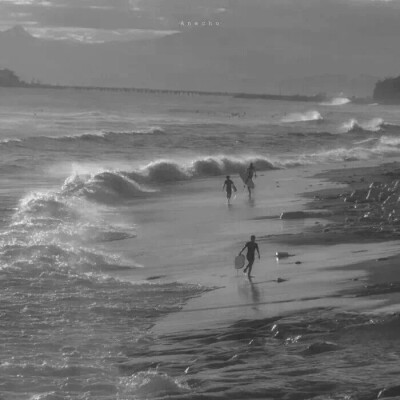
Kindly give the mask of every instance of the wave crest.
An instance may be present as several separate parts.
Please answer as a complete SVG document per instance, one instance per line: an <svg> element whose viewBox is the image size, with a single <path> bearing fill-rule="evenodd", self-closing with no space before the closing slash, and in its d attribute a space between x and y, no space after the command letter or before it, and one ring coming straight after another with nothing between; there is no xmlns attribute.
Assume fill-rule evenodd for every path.
<svg viewBox="0 0 400 400"><path fill-rule="evenodd" d="M270 170L276 168L271 161L264 157L255 156L251 157L238 158L223 156L211 156L209 157L199 158L189 162L183 162L179 163L173 160L158 160L151 163L139 170L129 174L131 178L140 182L155 182L159 183L186 180L196 178L203 178L229 174L239 173L245 170L251 162L258 170Z"/></svg>
<svg viewBox="0 0 400 400"><path fill-rule="evenodd" d="M104 171L93 175L75 175L67 178L62 187L62 193L66 195L76 195L85 197L98 202L111 204L119 201L142 196L146 193L153 192L154 190L141 186L140 184L119 172L109 171Z"/></svg>
<svg viewBox="0 0 400 400"><path fill-rule="evenodd" d="M384 128L385 124L383 119L381 118L375 118L368 121L362 123L358 122L358 120L354 118L343 124L342 129L345 132L354 133L366 131L373 132L377 132Z"/></svg>
<svg viewBox="0 0 400 400"><path fill-rule="evenodd" d="M92 142L101 141L109 141L114 140L118 137L125 136L144 135L155 134L165 134L164 130L161 127L155 126L151 127L139 128L134 130L120 131L94 131L73 133L60 136L53 135L49 136L41 136L21 138L6 138L0 140L0 145L9 145L19 143L25 144L35 141L59 141L63 142L78 141L94 141Z"/></svg>
<svg viewBox="0 0 400 400"><path fill-rule="evenodd" d="M399 137L383 136L380 139L380 143L384 145L391 146L399 146L400 144L400 139Z"/></svg>
<svg viewBox="0 0 400 400"><path fill-rule="evenodd" d="M331 100L321 103L321 105L328 106L339 106L347 104L351 102L351 100L345 97L335 97L337 98L332 98Z"/></svg>
<svg viewBox="0 0 400 400"><path fill-rule="evenodd" d="M301 122L318 121L322 121L323 119L322 115L317 111L316 110L312 110L302 113L292 113L285 116L281 119L281 122L290 123Z"/></svg>
<svg viewBox="0 0 400 400"><path fill-rule="evenodd" d="M22 142L22 139L12 138L4 138L6 139L1 139L0 141L0 145L7 144L13 144Z"/></svg>
<svg viewBox="0 0 400 400"><path fill-rule="evenodd" d="M190 180L244 172L252 161L257 170L267 170L276 169L272 162L263 157L250 157L238 158L223 156L211 156L188 161L164 160L157 160L139 168L129 171L103 171L92 174L76 174L66 178L61 191L65 195L83 197L97 202L109 204L145 196L158 190L152 186Z"/></svg>
<svg viewBox="0 0 400 400"><path fill-rule="evenodd" d="M161 127L150 127L146 128L139 128L135 130L119 131L95 131L79 133L69 135L59 136L45 136L44 138L48 139L57 140L95 140L104 139L102 140L114 139L118 136L146 135L149 134L163 134L164 132Z"/></svg>
<svg viewBox="0 0 400 400"><path fill-rule="evenodd" d="M164 160L160 160L151 163L145 167L142 171L143 175L146 176L148 181L153 182L164 183L185 180L190 178L190 176L183 166L175 162L171 161Z"/></svg>
<svg viewBox="0 0 400 400"><path fill-rule="evenodd" d="M53 193L32 193L21 199L17 212L14 217L14 221L21 221L21 216L25 219L30 218L40 219L43 220L48 219L61 220L59 219L68 220L77 220L79 217L79 213L74 208L70 206L62 199Z"/></svg>
<svg viewBox="0 0 400 400"><path fill-rule="evenodd" d="M45 193L31 193L21 199L10 226L11 230L7 234L19 231L29 235L29 241L36 244L41 243L52 243L61 240L66 243L79 239L84 242L105 242L125 239L135 237L137 232L131 227L128 228L106 223L99 218L95 209L92 205L85 204L83 200L64 195L69 192L65 189L63 193L57 193L53 192ZM68 187L71 191L74 183L70 183ZM21 237L20 233L16 236Z"/></svg>
<svg viewBox="0 0 400 400"><path fill-rule="evenodd" d="M260 157L256 157L248 159L237 159L225 157L220 158L209 158L195 161L192 166L193 174L196 176L204 177L205 176L214 176L226 174L240 173L247 168L251 161L258 170L268 170L275 169L274 165L270 161L265 158Z"/></svg>

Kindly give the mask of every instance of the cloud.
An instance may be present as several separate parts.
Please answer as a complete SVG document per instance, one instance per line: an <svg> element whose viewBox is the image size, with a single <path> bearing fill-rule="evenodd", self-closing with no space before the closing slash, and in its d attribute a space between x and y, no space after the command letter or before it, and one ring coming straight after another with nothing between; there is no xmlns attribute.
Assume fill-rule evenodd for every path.
<svg viewBox="0 0 400 400"><path fill-rule="evenodd" d="M180 29L180 21L218 21L221 27L229 29L263 29L267 32L279 33L285 36L293 35L294 39L314 41L313 35L332 36L334 41L338 37L365 35L369 38L379 35L399 35L400 31L398 22L400 18L400 0L187 0L0 0L0 27L17 23L24 25L35 25L39 28L55 31L62 28L69 30L76 28L78 37L91 37L92 33L83 35L77 30L92 29L102 31L145 29L152 31Z"/></svg>
<svg viewBox="0 0 400 400"><path fill-rule="evenodd" d="M38 26L44 27L69 27L97 29L143 29L158 30L167 28L163 22L159 20L154 16L132 10L128 0L113 0L112 2L108 0L37 0L0 0L0 25L5 26L16 22L15 15L20 15L17 22L24 25L25 20L28 24L35 20Z"/></svg>
<svg viewBox="0 0 400 400"><path fill-rule="evenodd" d="M3 4L16 7L21 6L28 6L47 7L56 7L61 5L53 1L43 0L0 0L0 5Z"/></svg>
<svg viewBox="0 0 400 400"><path fill-rule="evenodd" d="M367 3L365 2L380 3L389 3L395 1L393 0L352 0L355 1L362 2Z"/></svg>
<svg viewBox="0 0 400 400"><path fill-rule="evenodd" d="M40 38L50 38L56 40L70 40L88 43L101 43L113 41L121 42L148 39L160 37L175 33L178 31L168 31L164 30L160 31L154 30L128 29L110 30L68 27L34 27L36 26L27 28L27 31L34 36Z"/></svg>

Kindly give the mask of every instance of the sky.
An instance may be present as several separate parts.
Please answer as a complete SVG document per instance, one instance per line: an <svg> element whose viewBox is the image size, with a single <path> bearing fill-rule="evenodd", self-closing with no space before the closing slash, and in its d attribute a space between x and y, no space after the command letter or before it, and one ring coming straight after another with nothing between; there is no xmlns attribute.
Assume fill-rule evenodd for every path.
<svg viewBox="0 0 400 400"><path fill-rule="evenodd" d="M4 48L0 53L0 65L12 68L26 80L35 79L51 83L149 87L153 85L164 88L185 88L207 90L303 92L307 90L314 92L329 90L335 86L343 90L351 86L353 92L370 92L374 81L385 77L396 76L400 73L400 54L397 50L400 36L400 0L0 0L0 32L19 24L35 37L87 43L113 42L113 46L90 46L67 56L58 52L59 42L51 51L43 48L43 55L29 49L21 51L11 46L7 54ZM166 36L178 32L183 34L148 42L125 43L115 46L115 41L121 42ZM305 78L313 78L317 83L308 82ZM320 75L327 83L320 83ZM46 41L46 46L53 46Z"/></svg>
<svg viewBox="0 0 400 400"><path fill-rule="evenodd" d="M89 42L98 42L110 40L130 40L167 34L188 28L188 22L206 22L205 30L211 25L221 28L254 29L255 28L303 33L333 32L348 35L365 35L365 40L374 35L387 35L398 36L400 32L400 0L0 0L0 31L16 25L23 25L34 36L61 39L70 39Z"/></svg>

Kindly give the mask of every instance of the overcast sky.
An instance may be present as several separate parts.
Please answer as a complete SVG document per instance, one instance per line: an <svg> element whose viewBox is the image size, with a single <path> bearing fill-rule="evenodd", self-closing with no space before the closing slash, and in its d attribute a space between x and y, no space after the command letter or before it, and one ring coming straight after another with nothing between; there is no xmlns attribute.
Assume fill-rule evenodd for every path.
<svg viewBox="0 0 400 400"><path fill-rule="evenodd" d="M95 41L107 40L108 37L113 38L127 39L182 29L182 22L206 21L219 24L220 29L235 28L262 28L278 31L288 31L307 34L324 32L345 35L361 35L367 40L371 37L378 35L398 37L400 32L400 0L0 0L0 29L3 30L18 24L23 26L35 35L60 38L73 38L78 40Z"/></svg>

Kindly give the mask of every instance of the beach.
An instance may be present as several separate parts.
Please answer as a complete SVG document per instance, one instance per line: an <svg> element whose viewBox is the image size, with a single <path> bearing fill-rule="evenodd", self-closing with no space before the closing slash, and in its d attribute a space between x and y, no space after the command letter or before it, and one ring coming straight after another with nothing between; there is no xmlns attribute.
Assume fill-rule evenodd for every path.
<svg viewBox="0 0 400 400"><path fill-rule="evenodd" d="M282 170L258 178L255 202L261 197L263 203L260 210L254 211L240 227L245 232L241 243L236 237L236 249L231 245L231 254L240 251L252 231L257 235L262 255L261 261L256 261L253 279L249 281L245 275L233 269L233 258L224 260L226 265L215 273L214 266L203 265L201 273L190 274L192 281L199 275L198 282L210 287L215 285L218 289L193 300L178 314L157 325L161 332L188 329L202 329L202 326L225 324L236 320L278 316L282 314L320 307L367 312L383 311L382 302L395 303L396 290L386 290L383 297L378 293L355 299L356 294L368 285L396 283L400 277L396 268L399 232L395 228L386 232L378 231L380 220L374 224L357 223L357 219L350 225L346 220L354 207L354 203L345 203L342 194L349 193L369 186L371 182L388 182L394 176L387 177L399 167L396 163L371 167L350 165L345 169L339 166L315 176L309 167L295 176L287 177ZM288 220L280 219L281 213L301 210L312 217L299 217ZM266 199L270 196L275 199L280 199L279 206ZM290 257L276 258L278 252L288 253ZM282 201L282 192L288 196L287 202ZM274 232L281 230L281 234L268 234L269 230ZM323 219L317 215L326 215Z"/></svg>
<svg viewBox="0 0 400 400"><path fill-rule="evenodd" d="M398 341L398 213L397 202L400 117L395 107L352 104L350 100L324 104L201 96L185 97L163 94L81 92L8 88L0 103L1 134L0 143L0 262L1 316L0 398L15 400L48 400L73 398L112 400L151 399L375 399L385 387L388 393L396 393L400 349ZM251 280L234 267L234 258L254 234L262 256L254 265ZM251 200L240 177L252 162L256 168L255 189ZM238 189L228 206L223 184L229 175ZM277 259L276 253L288 255Z"/></svg>
<svg viewBox="0 0 400 400"><path fill-rule="evenodd" d="M350 162L345 168L339 165L314 176L312 168L308 168L297 176L289 179L279 172L257 179L257 196L281 187L289 194L288 186L299 192L288 203L268 204L266 215L249 218L253 232L257 232L262 258L254 267L254 276L251 280L233 268L233 260L226 260L226 266L213 273L205 265L198 281L209 286L214 284L216 289L188 301L181 311L159 321L152 329L164 343L179 344L181 351L174 364L185 360L188 366L186 372L189 381L192 373L196 376L208 353L208 345L218 349L214 373L201 379L209 379L210 386L225 380L214 374L224 371L236 381L228 395L237 398L353 398L370 399L398 395L398 387L388 371L398 357L397 336L399 320L399 269L398 232L395 226L382 228L383 220L366 223L353 217L351 225L346 218L349 213L354 217L355 204L344 201L345 195L368 188L372 182L387 184L396 179L399 163L370 166ZM288 221L281 220L279 211L302 211L315 215L323 210L330 213L330 218L323 219L315 218L300 218ZM377 349L365 353L353 366L351 361L354 347L376 345L378 340ZM294 382L276 387L270 383L282 380L282 376L302 376L301 392ZM281 223L281 234L260 234L269 230L268 224ZM253 363L250 376L239 367L244 362ZM283 351L289 359L282 366L275 352ZM275 257L275 251L287 252L291 257L280 259ZM256 381L259 385L259 393L246 389ZM204 398L220 398L210 387L210 394ZM387 339L392 347L387 355L383 350L388 346ZM327 365L325 374L321 375L321 364ZM355 378L361 368L365 377ZM235 249L242 249L239 241Z"/></svg>

